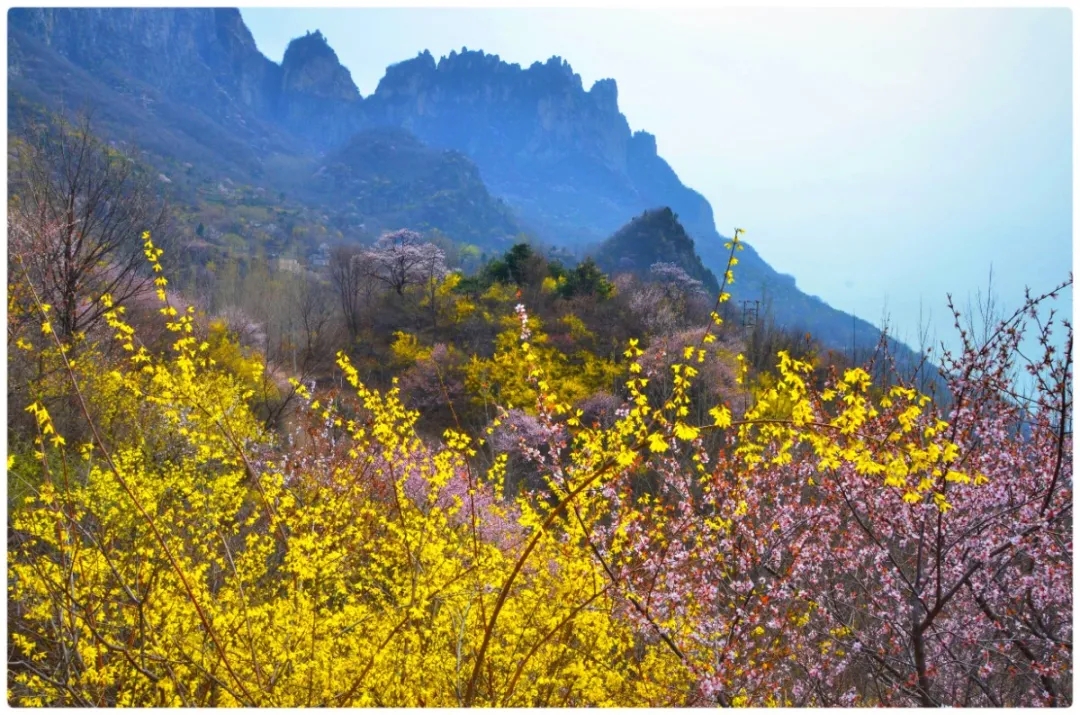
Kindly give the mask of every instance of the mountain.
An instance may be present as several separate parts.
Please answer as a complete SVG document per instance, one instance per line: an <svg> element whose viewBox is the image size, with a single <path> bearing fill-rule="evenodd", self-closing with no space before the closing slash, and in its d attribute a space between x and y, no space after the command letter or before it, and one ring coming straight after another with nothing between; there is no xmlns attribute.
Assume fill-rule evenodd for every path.
<svg viewBox="0 0 1080 715"><path fill-rule="evenodd" d="M16 9L9 10L9 126L19 128L27 110L39 106L52 111L90 111L98 131L111 139L131 141L145 151L162 156L177 157L237 179L260 173L261 157L288 150L295 142L274 126L259 119L265 79L259 80L258 73L273 74L273 62L262 66L237 43L218 40L218 24L226 39L229 16L215 11L179 12L73 9ZM205 62L197 45L209 37L214 50L206 52L218 67ZM230 47L237 56L226 58Z"/></svg>
<svg viewBox="0 0 1080 715"><path fill-rule="evenodd" d="M389 67L374 93L363 102L368 123L404 126L431 145L461 150L475 160L492 192L505 200L538 235L550 243L586 248L612 235L632 217L659 207L670 207L693 240L702 263L718 277L724 274L728 253L725 239L716 229L711 205L703 196L684 185L667 162L658 155L656 137L644 131L632 132L618 107L618 88L614 79L599 79L587 91L568 63L557 56L525 68L504 62L496 55L464 49L435 61L429 52ZM734 300L762 300L780 326L806 330L833 348L873 347L881 332L869 323L832 308L819 298L801 293L793 277L776 272L749 243L744 245L731 289Z"/></svg>
<svg viewBox="0 0 1080 715"><path fill-rule="evenodd" d="M276 97L277 118L288 131L303 138L319 151L337 146L348 140L363 124L360 113L361 96L347 69L343 67L321 33L317 31L292 40L286 49L281 67L281 80Z"/></svg>
<svg viewBox="0 0 1080 715"><path fill-rule="evenodd" d="M291 41L281 66L261 54L237 9L51 8L15 8L9 12L9 71L20 91L27 88L19 80L37 81L45 63L53 65L55 96L79 91L75 82L64 82L72 66L85 71L100 85L129 98L166 122L180 114L194 115L214 123L256 152L322 149L342 142L361 125L358 112L361 98L349 74L318 31ZM42 49L51 51L52 57L42 58Z"/></svg>
<svg viewBox="0 0 1080 715"><path fill-rule="evenodd" d="M171 178L173 193L192 201L224 184L257 186L272 196L286 191L353 237L386 228L436 229L455 240L498 251L523 230L510 209L487 191L475 164L462 154L428 147L403 131L389 144L389 134L367 131L360 111L361 97L351 77L319 31L293 39L280 66L261 55L236 9L188 9L184 10L47 8L10 10L9 16L9 124L15 132L47 110L89 109L97 131L111 140L136 145Z"/></svg>
<svg viewBox="0 0 1080 715"><path fill-rule="evenodd" d="M654 135L632 131L618 106L618 88L614 79L601 79L587 89L567 61L557 57L522 68L480 51L453 52L437 61L428 51L389 67L372 96L363 97L319 31L295 38L279 65L262 55L236 9L48 8L9 11L9 123L16 128L21 120L14 113L38 104L50 109L95 106L95 121L109 138L129 140L167 167L188 166L194 186L215 185L223 178L301 197L348 234L361 224L417 219L461 242L485 236L495 243L524 229L548 244L573 248L581 253L617 232L629 219L661 206L678 215L704 267L721 276L728 257L708 200L683 184L659 152ZM832 348L876 344L879 330L799 291L792 276L779 274L748 243L740 258L732 291L735 301L763 299L778 325L807 329ZM426 154L413 142L405 152L433 170L424 184L389 160L378 171L400 193L422 187L414 203L443 202L421 216L400 202L380 211L371 202L372 170L361 165L377 154L376 145L351 142L360 131L397 127L436 153Z"/></svg>
<svg viewBox="0 0 1080 715"><path fill-rule="evenodd" d="M595 252L595 259L598 265L609 273L630 272L647 278L652 265L659 262L674 263L683 269L690 277L701 281L704 288L712 296L718 295L720 288L716 275L704 266L695 251L694 243L669 207L643 213L603 242Z"/></svg>
<svg viewBox="0 0 1080 715"><path fill-rule="evenodd" d="M523 70L518 65L504 63L495 55L465 51L441 59L437 64L426 51L414 59L391 66L364 108L369 123L404 126L431 145L462 150L478 163L491 189L519 209L524 220L537 228L550 242L578 244L604 237L640 210L627 197L633 190L626 177L625 139L630 133L625 119L619 112L609 82L586 92L568 64L558 57Z"/></svg>

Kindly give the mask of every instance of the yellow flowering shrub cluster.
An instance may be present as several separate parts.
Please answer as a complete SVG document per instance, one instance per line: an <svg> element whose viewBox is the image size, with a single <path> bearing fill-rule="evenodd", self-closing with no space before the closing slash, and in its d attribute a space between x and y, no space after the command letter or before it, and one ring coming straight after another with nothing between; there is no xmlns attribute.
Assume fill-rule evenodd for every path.
<svg viewBox="0 0 1080 715"><path fill-rule="evenodd" d="M666 706L690 703L695 673L710 672L711 650L680 646L693 628L692 615L717 607L688 592L685 613L642 629L625 609L646 607L626 595L593 540L599 531L614 530L608 557L630 550L624 523L614 524L604 488L672 450L695 444L704 430L740 426L744 461L787 460L798 444L807 443L825 465L844 460L916 496L933 489L907 480L913 470L952 457L937 428L904 440L924 402L903 390L888 398L908 404L895 445L884 452L858 440L858 429L877 409L866 399L866 373L851 371L832 395L812 395L803 379L808 366L782 356L779 379L740 422L723 405L714 408L712 425L688 422L688 392L714 336L686 348L670 393L661 404L649 404L637 341L630 342L623 368L597 358L576 364L546 345L538 325L526 316L500 334L497 355L468 368L474 391L498 382L497 399L565 423L574 437L548 477L549 495L501 499L506 457L481 474L474 459L483 439L450 429L439 445L424 444L413 429L418 415L404 407L395 388L383 393L365 386L344 353L337 360L349 390L333 398L293 385L306 401L306 441L285 449L265 433L249 407L254 368L221 337L199 341L191 313L164 302L165 278L158 278L162 318L175 340L161 355L147 351L116 305L105 315L126 360L93 377L74 366L63 344L51 337L90 437L82 444L67 444L40 401L30 407L40 434L34 451L9 459L9 471L35 475L34 485L12 510L9 564L11 646L9 699L15 705L250 706ZM611 427L584 426L572 405L629 365L627 409ZM404 332L394 346L400 360L416 359L420 347ZM47 305L36 304L43 339L49 337ZM160 277L159 251L146 236L147 256ZM702 456L694 451L694 479L708 472ZM824 417L825 403L842 405ZM731 526L717 519L717 534Z"/></svg>
<svg viewBox="0 0 1080 715"><path fill-rule="evenodd" d="M625 373L625 367L583 348L568 354L550 344L538 318L528 317L530 340L524 343L520 338L520 326L513 315L503 318L503 329L495 338L495 354L490 358L472 357L465 367L465 384L474 401L524 409L535 413L538 394L556 389L561 398L572 405L600 390L609 390ZM589 334L581 320L570 314L561 321L570 327L572 336L576 338ZM545 379L539 382L529 367L533 363L543 370Z"/></svg>

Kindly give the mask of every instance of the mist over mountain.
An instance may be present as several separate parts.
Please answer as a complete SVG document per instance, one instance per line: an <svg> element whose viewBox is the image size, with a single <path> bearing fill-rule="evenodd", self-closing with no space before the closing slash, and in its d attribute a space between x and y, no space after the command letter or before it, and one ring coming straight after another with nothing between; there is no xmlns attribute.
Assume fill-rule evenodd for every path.
<svg viewBox="0 0 1080 715"><path fill-rule="evenodd" d="M498 56L465 49L437 60L427 51L389 67L372 96L362 97L346 68L318 30L296 37L278 65L259 52L237 9L89 9L12 9L9 14L9 120L16 129L28 107L42 106L54 111L92 107L103 134L132 142L165 166L196 164L206 181L221 176L295 196L332 214L344 233L407 221L422 230L437 229L453 240L497 249L522 231L546 244L585 253L644 212L667 207L676 215L704 268L722 277L728 255L708 200L684 184L658 152L657 138L644 131L633 132L619 108L617 81L605 78L586 88L567 60L557 57L525 67L504 62ZM735 300L762 300L779 326L803 328L834 349L876 344L880 330L799 291L793 277L775 272L748 243L740 256L732 292ZM379 151L372 129L402 129L398 163ZM386 186L373 189L376 177Z"/></svg>

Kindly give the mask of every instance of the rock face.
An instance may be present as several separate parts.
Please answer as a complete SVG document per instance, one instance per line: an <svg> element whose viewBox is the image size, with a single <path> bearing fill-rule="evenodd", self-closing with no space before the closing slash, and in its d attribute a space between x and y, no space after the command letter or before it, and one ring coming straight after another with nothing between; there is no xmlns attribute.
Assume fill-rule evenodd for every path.
<svg viewBox="0 0 1080 715"><path fill-rule="evenodd" d="M322 34L317 30L304 36L291 41L284 55L282 66L282 91L287 93L355 103L361 98L348 70L341 65L335 52L330 48Z"/></svg>
<svg viewBox="0 0 1080 715"><path fill-rule="evenodd" d="M10 10L9 21L13 60L17 66L25 45L37 42L117 90L131 90L147 94L154 101L166 101L197 110L225 128L251 140L275 137L278 143L295 143L323 150L340 144L360 127L360 95L349 74L319 31L293 40L280 66L261 54L237 9L143 9L36 8ZM283 128L290 137L280 137Z"/></svg>
<svg viewBox="0 0 1080 715"><path fill-rule="evenodd" d="M150 85L158 92L174 101L189 103L219 120L232 120L271 117L276 103L276 87L280 84L281 68L260 54L238 10L205 8L182 10L60 8L12 9L9 14L9 30L37 39L76 66L116 80L134 79Z"/></svg>
<svg viewBox="0 0 1080 715"><path fill-rule="evenodd" d="M437 64L428 52L390 67L373 95L365 101L364 113L371 124L396 124L410 129L421 139L436 146L461 150L477 161L489 185L515 205L552 240L558 234L560 243L600 239L635 213L625 199L634 193L627 172L627 145L631 136L628 124L618 110L614 80L602 80L586 93L580 78L565 60L555 57L525 69L479 51L462 50L441 59ZM601 191L606 215L595 222L587 209L593 200L580 201L580 194Z"/></svg>
<svg viewBox="0 0 1080 715"><path fill-rule="evenodd" d="M336 54L318 30L291 41L286 50L280 70L282 75L277 107L277 117L288 130L309 140L322 150L342 144L361 127L359 108L361 96L347 69L341 65Z"/></svg>
<svg viewBox="0 0 1080 715"><path fill-rule="evenodd" d="M147 151L211 167L237 176L258 174L264 155L295 151L300 143L273 122L281 69L259 53L237 10L201 9L181 10L58 8L12 9L9 13L8 60L9 126L17 126L26 106L71 112L90 111L99 130L118 140L132 141Z"/></svg>

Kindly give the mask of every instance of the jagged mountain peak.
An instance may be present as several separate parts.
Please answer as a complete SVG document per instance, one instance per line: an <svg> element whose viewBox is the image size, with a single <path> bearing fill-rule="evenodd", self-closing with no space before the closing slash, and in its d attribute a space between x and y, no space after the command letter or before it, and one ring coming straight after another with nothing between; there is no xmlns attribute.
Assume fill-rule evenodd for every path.
<svg viewBox="0 0 1080 715"><path fill-rule="evenodd" d="M618 109L617 85L610 79L599 80L587 92L568 61L557 55L523 69L519 64L504 62L498 55L463 48L440 58L438 62L426 51L409 60L391 66L365 105L365 111L371 122L399 124L409 127L426 141L449 148L458 148L473 156L493 152L508 157L536 156L544 166L570 161L591 172L581 161L585 157L618 182L618 176L625 176L626 144L630 137L629 125ZM523 166L511 169L516 173L527 168ZM503 168L491 166L497 174Z"/></svg>
<svg viewBox="0 0 1080 715"><path fill-rule="evenodd" d="M389 98L402 94L408 95L416 92L437 70L436 61L428 50L424 50L413 58L389 65L377 86L373 97Z"/></svg>
<svg viewBox="0 0 1080 715"><path fill-rule="evenodd" d="M308 31L302 36L297 37L291 40L286 50L282 65L302 62L321 57L338 61L337 56L320 30L316 29L314 32Z"/></svg>
<svg viewBox="0 0 1080 715"><path fill-rule="evenodd" d="M534 80L539 79L549 87L584 93L582 78L575 72L569 62L558 55L550 57L545 63L535 62L525 71L526 77Z"/></svg>
<svg viewBox="0 0 1080 715"><path fill-rule="evenodd" d="M338 99L350 102L358 101L361 97L358 89L352 79L351 74L340 62L336 53L319 30L314 31L292 40L286 49L282 63L283 80L282 91L306 94L326 99Z"/></svg>
<svg viewBox="0 0 1080 715"><path fill-rule="evenodd" d="M436 61L430 51L425 49L413 58L390 65L375 92L375 96L387 96L414 91L420 86L442 82L499 83L504 86L519 85L584 93L582 79L565 59L555 55L543 62L537 61L524 70L520 64L503 61L499 55L462 47L460 51L454 49ZM600 80L598 91L601 96L617 97L613 80Z"/></svg>
<svg viewBox="0 0 1080 715"><path fill-rule="evenodd" d="M451 50L449 54L440 58L438 68L444 70L449 70L464 67L468 68L477 67L496 67L502 65L506 65L497 54L489 54L482 50L470 50L466 47L462 47L461 51Z"/></svg>
<svg viewBox="0 0 1080 715"><path fill-rule="evenodd" d="M611 78L606 78L595 81L589 92L590 97L594 98L598 105L613 112L618 112L618 89L616 81Z"/></svg>
<svg viewBox="0 0 1080 715"><path fill-rule="evenodd" d="M658 154L656 136L643 130L633 132L631 139L631 143L634 148L644 156L650 155L654 156Z"/></svg>

